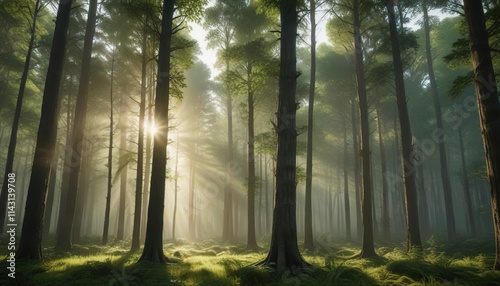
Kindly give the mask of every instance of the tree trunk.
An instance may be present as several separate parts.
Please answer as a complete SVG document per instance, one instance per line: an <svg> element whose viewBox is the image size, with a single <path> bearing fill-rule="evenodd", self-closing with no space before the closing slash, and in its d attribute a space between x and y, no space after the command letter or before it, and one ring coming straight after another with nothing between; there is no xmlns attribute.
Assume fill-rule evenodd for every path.
<svg viewBox="0 0 500 286"><path fill-rule="evenodd" d="M9 188L9 178L11 178L13 170L14 157L17 143L17 136L19 125L22 108L23 100L26 84L28 78L31 59L36 33L36 26L38 15L41 10L40 4L40 0L37 0L35 4L30 31L30 39L26 56L17 99L11 131L6 161L4 177L0 197L0 233L4 234L4 225L7 212L8 194L12 194Z"/></svg>
<svg viewBox="0 0 500 286"><path fill-rule="evenodd" d="M232 199L232 193L233 159L233 138L232 99L231 95L228 90L227 98L226 103L227 120L228 136L226 166L226 177L224 189L223 231L222 238L225 241L230 241L234 238L233 229ZM226 61L226 72L230 71L229 70L229 61Z"/></svg>
<svg viewBox="0 0 500 286"><path fill-rule="evenodd" d="M255 227L255 185L256 181L255 176L255 165L254 132L254 95L249 85L247 94L248 112L248 163L248 206L247 210L248 214L247 249L251 249L253 250L258 249L256 238ZM247 71L248 72L247 77L249 84L251 81L251 73L252 67L249 63Z"/></svg>
<svg viewBox="0 0 500 286"><path fill-rule="evenodd" d="M315 90L316 72L316 23L315 19L316 5L315 0L310 0L310 12L309 10L311 29L311 60L310 79L309 94L308 117L307 143L306 168L306 179L305 202L305 220L304 229L305 233L303 247L305 249L314 250L312 223L312 174L313 140L313 119Z"/></svg>
<svg viewBox="0 0 500 286"><path fill-rule="evenodd" d="M73 1L69 0L60 2L57 14L48 70L46 78L39 126L30 182L28 189L28 193L21 237L18 251L16 255L16 259L42 259L41 246L43 218L48 180L52 161L55 149L57 133L57 123L59 100L59 91L64 60L67 36L71 7Z"/></svg>
<svg viewBox="0 0 500 286"><path fill-rule="evenodd" d="M402 151L405 202L406 210L406 218L407 250L415 248L420 251L422 247L418 214L418 202L415 178L416 169L414 161L413 142L405 92L403 64L401 58L398 36L395 15L394 2L389 0L387 6L389 19L389 23L394 71L395 77L396 95L398 110L401 133Z"/></svg>
<svg viewBox="0 0 500 286"><path fill-rule="evenodd" d="M378 107L376 107L377 125L379 141L380 157L381 168L382 176L382 209L381 220L382 236L385 242L390 239L390 232L389 203L388 184L386 175L387 171L387 164L386 159L385 148L382 131L381 122L380 112Z"/></svg>
<svg viewBox="0 0 500 286"><path fill-rule="evenodd" d="M428 72L431 89L436 116L436 125L437 129L440 160L440 169L444 194L445 212L447 227L448 240L452 242L456 240L456 231L453 207L453 200L451 185L449 175L446 151L444 141L445 132L443 128L443 124L441 107L439 99L438 89L434 72L431 48L429 19L426 0L422 0L422 8L424 15L423 19L426 44L426 55L428 68Z"/></svg>
<svg viewBox="0 0 500 286"><path fill-rule="evenodd" d="M141 96L139 116L138 152L137 165L136 178L135 201L133 229L131 251L135 251L139 250L140 246L141 215L143 183L143 169L144 161L143 163L144 151L144 132L145 112L146 102L147 58L147 37L146 28L144 28L142 37L142 58L141 81Z"/></svg>
<svg viewBox="0 0 500 286"><path fill-rule="evenodd" d="M66 207L63 213L60 213L63 217L62 223L57 234L56 249L62 251L71 251L72 245L72 231L74 219L77 196L77 191L82 157L89 154L83 154L88 151L83 149L84 145L87 144L85 140L84 132L86 117L91 66L92 48L96 25L97 5L97 0L92 0L89 5L89 8L85 35L80 79L77 97L74 122L72 136L72 155L71 157L75 159L69 169L69 182L67 192L67 196ZM85 146L87 149L91 146Z"/></svg>
<svg viewBox="0 0 500 286"><path fill-rule="evenodd" d="M486 27L484 13L481 1L464 0L464 9L470 42L471 56L474 69L476 90L479 111L481 131L486 155L486 168L488 177L495 235L496 254L493 269L500 270L500 174L497 173L500 171L500 106L496 80L490 52L490 47L488 41L488 35Z"/></svg>
<svg viewBox="0 0 500 286"><path fill-rule="evenodd" d="M195 187L196 179L195 181L196 171L195 163L196 157L196 139L195 139L190 148L189 155L190 166L189 191L189 210L188 217L189 221L188 223L189 231L189 235L192 240L196 239L195 222Z"/></svg>
<svg viewBox="0 0 500 286"><path fill-rule="evenodd" d="M281 270L286 268L291 271L296 272L298 268L302 268L308 266L301 256L297 244L296 217L296 150L297 142L296 119L296 50L297 20L296 1L280 1L281 27L281 42L279 88L279 102L278 106L276 131L278 135L278 140L276 176L276 201L274 211L272 236L270 250L266 258L261 263Z"/></svg>
<svg viewBox="0 0 500 286"><path fill-rule="evenodd" d="M176 224L177 207L178 195L178 179L179 175L178 170L179 150L179 138L177 135L176 158L175 164L174 179L174 205L173 209L172 238L175 242L176 238L175 234Z"/></svg>
<svg viewBox="0 0 500 286"><path fill-rule="evenodd" d="M139 261L148 261L160 263L165 263L167 261L163 251L163 225L165 190L166 168L166 151L168 140L168 117L169 97L170 53L172 34L173 17L175 1L164 0L163 5L158 65L156 96L155 107L155 119L157 131L154 142L150 194L146 235L144 249Z"/></svg>
<svg viewBox="0 0 500 286"><path fill-rule="evenodd" d="M89 190L89 175L90 163L91 159L89 154L82 159L82 166L81 168L79 182L77 196L75 211L74 228L73 227L72 241L79 242L81 238L82 227L83 221L84 208L87 203L88 194Z"/></svg>
<svg viewBox="0 0 500 286"><path fill-rule="evenodd" d="M125 219L126 199L128 180L128 158L127 130L128 120L127 116L128 108L128 95L122 95L121 103L120 126L120 143L119 154L120 162L119 167L122 169L120 175L120 193L119 198L118 221L118 226L117 230L116 241L124 240L125 224Z"/></svg>
<svg viewBox="0 0 500 286"><path fill-rule="evenodd" d="M376 256L374 249L372 210L372 189L371 174L370 151L370 133L369 122L368 105L365 80L364 75L364 68L360 27L359 0L353 0L353 20L354 32L355 54L356 75L358 92L360 116L361 120L361 147L362 169L362 195L361 199L362 231L362 249L359 257L367 258Z"/></svg>
<svg viewBox="0 0 500 286"><path fill-rule="evenodd" d="M419 188L420 191L418 196L419 208L419 220L421 228L421 237L427 237L429 233L429 221L428 209L427 192L425 184L423 163L419 163L417 169L419 174L418 178Z"/></svg>
<svg viewBox="0 0 500 286"><path fill-rule="evenodd" d="M348 168L348 154L347 131L346 112L344 110L343 122L343 126L344 148L343 154L344 160L343 181L344 179L344 201L346 232L346 240L351 242L351 227L350 206L349 191ZM332 223L334 222L329 222Z"/></svg>
<svg viewBox="0 0 500 286"><path fill-rule="evenodd" d="M354 165L353 169L354 173L355 198L356 214L356 235L359 242L361 235L361 200L360 195L359 176L359 172L360 152L358 142L358 129L357 125L358 117L356 111L355 102L354 99L351 103L351 113L352 133Z"/></svg>
<svg viewBox="0 0 500 286"><path fill-rule="evenodd" d="M458 127L458 135L460 152L461 158L462 176L462 180L464 191L464 196L466 204L466 215L468 221L469 229L471 235L476 235L476 228L474 219L473 206L472 199L470 191L470 187L467 169L465 158L465 150L464 143L462 126L460 124Z"/></svg>
<svg viewBox="0 0 500 286"><path fill-rule="evenodd" d="M43 231L42 237L46 237L50 232L51 223L52 217L52 212L54 204L55 196L55 190L57 182L57 174L58 158L57 145L55 151L50 173L49 182L48 192L47 196L45 213Z"/></svg>
<svg viewBox="0 0 500 286"><path fill-rule="evenodd" d="M112 175L113 153L114 117L113 93L114 75L114 71L115 55L116 47L113 48L111 71L110 88L110 121L109 136L108 157L107 166L108 170L107 187L106 203L105 208L104 227L103 231L102 244L105 245L108 243L109 225L110 215L111 193L112 189Z"/></svg>

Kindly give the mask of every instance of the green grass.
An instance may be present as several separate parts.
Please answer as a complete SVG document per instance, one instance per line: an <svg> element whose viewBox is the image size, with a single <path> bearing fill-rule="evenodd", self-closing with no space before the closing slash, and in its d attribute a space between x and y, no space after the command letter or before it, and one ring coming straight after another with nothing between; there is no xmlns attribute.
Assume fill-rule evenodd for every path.
<svg viewBox="0 0 500 286"><path fill-rule="evenodd" d="M318 249L314 252L304 252L303 257L314 266L297 274L287 272L277 272L270 268L253 266L257 262L265 258L267 246L256 252L245 251L245 244L229 245L210 240L199 243L190 243L186 241L168 242L164 248L166 255L174 262L164 265L149 263L136 263L141 253L129 253L127 241L111 246L100 246L95 240L89 239L74 247L73 254L54 252L49 241L44 250L44 262L17 262L15 281L4 274L0 277L0 285L72 285L200 285L371 285L500 285L500 272L489 270L492 260L491 241L473 240L465 240L454 248L449 245L431 240L427 243L423 255L406 252L404 245L381 246L376 249L381 259L372 260L352 258L359 252L359 246L352 244L339 245L317 241ZM5 253L0 253L2 256L1 269L6 269Z"/></svg>

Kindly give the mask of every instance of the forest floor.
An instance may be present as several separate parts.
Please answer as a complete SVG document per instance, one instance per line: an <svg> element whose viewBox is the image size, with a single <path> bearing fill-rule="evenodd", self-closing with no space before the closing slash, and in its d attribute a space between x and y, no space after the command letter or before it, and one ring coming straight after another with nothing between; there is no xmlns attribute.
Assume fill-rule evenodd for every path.
<svg viewBox="0 0 500 286"><path fill-rule="evenodd" d="M0 264L0 285L34 285L38 286L75 285L258 285L494 285L500 285L500 271L492 271L494 247L492 240L472 239L461 239L457 245L451 245L431 239L425 245L424 255L408 254L403 244L395 244L391 246L377 246L376 250L381 259L371 260L353 258L359 251L359 245L339 242L323 237L316 241L316 252L303 252L304 258L314 266L298 275L287 272L278 273L268 268L251 266L266 257L267 245L261 244L262 249L256 252L246 251L244 244L225 244L212 240L195 243L180 240L166 243L164 247L165 253L172 263L160 265L149 263L136 263L141 253L129 253L129 242L123 242L108 246L100 246L97 238L87 238L80 244L75 244L73 254L54 252L50 240L44 247L44 262L17 262L15 279L7 277L6 247L0 250L2 260ZM7 245L1 241L0 245Z"/></svg>

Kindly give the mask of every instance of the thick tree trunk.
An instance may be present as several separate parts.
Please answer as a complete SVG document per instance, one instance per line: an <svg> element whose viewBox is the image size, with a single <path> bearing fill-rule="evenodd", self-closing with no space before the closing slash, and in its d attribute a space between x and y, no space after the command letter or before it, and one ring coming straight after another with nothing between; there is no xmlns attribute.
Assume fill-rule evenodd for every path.
<svg viewBox="0 0 500 286"><path fill-rule="evenodd" d="M44 207L49 175L55 149L57 133L57 120L59 101L59 92L62 74L71 7L73 1L69 0L60 2L56 20L48 70L46 78L39 126L30 182L28 189L28 193L21 237L18 251L16 255L16 259L42 259L41 246Z"/></svg>
<svg viewBox="0 0 500 286"><path fill-rule="evenodd" d="M38 15L41 9L40 6L40 0L37 0L35 4L30 32L30 39L26 56L17 99L11 131L6 161L4 177L0 197L0 233L4 234L4 226L7 210L8 194L11 194L9 187L9 178L12 176L14 159L17 142L17 136L19 125L25 89L29 73L29 70L36 33L36 27Z"/></svg>
<svg viewBox="0 0 500 286"><path fill-rule="evenodd" d="M393 61L395 77L396 95L398 110L401 133L402 151L403 168L404 186L406 213L406 223L407 245L408 250L415 248L420 251L422 247L418 214L418 202L415 178L416 168L414 162L413 142L405 92L403 64L401 58L398 36L395 15L394 2L389 0L387 6L389 19L389 23Z"/></svg>
<svg viewBox="0 0 500 286"><path fill-rule="evenodd" d="M148 261L160 263L165 263L167 261L163 251L163 226L166 170L166 151L168 140L168 122L169 90L170 86L169 82L170 68L170 52L172 36L172 28L175 0L170 1L164 0L163 5L160 42L159 52L155 109L155 119L157 131L154 142L150 194L146 235L144 249L139 261Z"/></svg>
<svg viewBox="0 0 500 286"><path fill-rule="evenodd" d="M488 35L486 27L484 13L481 1L464 0L464 9L470 42L471 56L474 70L477 100L478 104L481 128L486 158L486 168L488 176L489 185L495 235L496 254L493 269L500 270L500 173L500 132L500 104L499 100L496 80L490 52L490 47L488 41Z"/></svg>
<svg viewBox="0 0 500 286"><path fill-rule="evenodd" d="M105 209L104 226L102 240L102 244L105 245L108 243L108 239L109 227L111 200L112 182L112 175L113 153L113 148L114 122L113 88L114 80L114 72L115 54L116 48L113 48L112 61L111 69L110 90L110 118L109 137L108 156L107 167L108 171L107 178L107 191Z"/></svg>
<svg viewBox="0 0 500 286"><path fill-rule="evenodd" d="M384 141L382 130L380 113L378 107L376 107L377 125L378 135L379 139L380 159L381 168L382 176L382 211L381 220L382 236L385 241L389 241L387 240L390 239L390 225L389 210L390 206L389 203L388 184L386 175L387 173L387 166Z"/></svg>
<svg viewBox="0 0 500 286"><path fill-rule="evenodd" d="M135 201L134 213L133 228L131 248L131 251L135 251L139 250L140 246L141 215L143 183L143 168L144 164L143 160L144 156L144 129L145 117L147 78L147 37L146 28L144 28L142 37L142 58L141 81L141 96L139 116L138 152L137 165L136 178Z"/></svg>
<svg viewBox="0 0 500 286"><path fill-rule="evenodd" d="M278 148L276 174L276 202L274 210L272 238L269 253L262 263L280 270L286 268L291 271L296 272L298 268L302 268L308 265L302 258L298 249L296 223L296 152L297 142L296 119L296 54L297 14L295 1L280 1L281 21L281 46L280 59L279 98L276 131L278 135Z"/></svg>
<svg viewBox="0 0 500 286"><path fill-rule="evenodd" d="M57 236L55 249L62 251L71 251L72 245L72 232L74 220L79 179L82 157L88 155L83 153L89 151L82 149L86 143L84 133L86 117L91 66L91 61L93 41L96 26L97 6L97 0L90 1L85 35L83 51L81 72L77 97L72 136L72 158L76 159L72 162L72 166L68 169L69 175L69 181L68 185L66 207L64 212L60 213L63 217ZM87 149L91 146L85 146Z"/></svg>
<svg viewBox="0 0 500 286"><path fill-rule="evenodd" d="M305 202L305 220L304 229L305 233L303 247L305 249L314 250L312 222L312 181L313 133L314 104L316 73L316 22L315 18L316 6L315 0L310 0L310 12L309 10L311 29L311 59L310 78L309 93L308 116L307 144L306 167L306 179Z"/></svg>
<svg viewBox="0 0 500 286"><path fill-rule="evenodd" d="M362 227L362 249L359 257L367 258L376 256L374 249L374 243L372 203L372 187L371 174L370 151L370 133L369 122L368 105L365 80L364 75L364 68L360 27L359 0L353 0L353 19L354 33L355 53L356 75L358 92L360 116L361 120L361 147L362 169L362 190L361 205Z"/></svg>
<svg viewBox="0 0 500 286"><path fill-rule="evenodd" d="M436 116L436 127L438 132L438 140L440 160L440 169L444 195L445 211L447 226L448 241L455 241L456 237L456 231L453 207L453 200L451 185L449 175L446 151L444 141L445 132L443 128L443 123L441 107L439 99L438 89L434 72L432 54L431 50L429 17L428 15L427 0L422 0L422 8L424 15L423 19L426 44L426 55L428 68L428 72L432 95Z"/></svg>

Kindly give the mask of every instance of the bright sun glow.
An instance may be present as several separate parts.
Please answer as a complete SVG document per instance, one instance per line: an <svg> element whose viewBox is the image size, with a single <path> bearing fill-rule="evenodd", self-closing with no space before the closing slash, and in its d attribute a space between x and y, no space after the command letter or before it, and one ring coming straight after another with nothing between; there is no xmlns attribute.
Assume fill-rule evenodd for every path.
<svg viewBox="0 0 500 286"><path fill-rule="evenodd" d="M145 130L150 134L154 136L156 133L157 129L155 123L153 122L150 124L147 123L149 122L145 122Z"/></svg>

